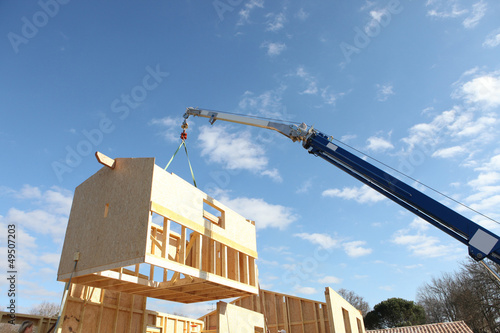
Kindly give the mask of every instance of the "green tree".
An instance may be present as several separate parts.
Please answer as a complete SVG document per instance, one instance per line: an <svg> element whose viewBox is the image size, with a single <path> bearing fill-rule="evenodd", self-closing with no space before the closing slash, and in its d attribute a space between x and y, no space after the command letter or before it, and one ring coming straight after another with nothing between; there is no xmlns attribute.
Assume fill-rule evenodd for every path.
<svg viewBox="0 0 500 333"><path fill-rule="evenodd" d="M374 309L367 314L364 319L366 329L384 329L397 327L410 326L425 324L426 320L424 308L422 306L418 305L412 301L405 300L400 298L390 298L374 306Z"/></svg>

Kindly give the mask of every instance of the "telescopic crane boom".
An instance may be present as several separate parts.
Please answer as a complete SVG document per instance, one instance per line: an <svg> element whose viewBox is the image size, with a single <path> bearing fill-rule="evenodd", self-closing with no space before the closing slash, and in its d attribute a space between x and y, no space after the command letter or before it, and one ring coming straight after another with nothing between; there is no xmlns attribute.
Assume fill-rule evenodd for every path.
<svg viewBox="0 0 500 333"><path fill-rule="evenodd" d="M189 116L195 116L209 118L210 123L220 120L274 130L288 137L293 141L300 141L305 149L310 153L323 159L339 168L431 224L468 246L469 254L476 262L488 258L500 266L500 238L495 234L414 188L335 144L331 140L327 135L303 123L298 126L216 111L205 110L196 108L187 108L184 117L186 122Z"/></svg>

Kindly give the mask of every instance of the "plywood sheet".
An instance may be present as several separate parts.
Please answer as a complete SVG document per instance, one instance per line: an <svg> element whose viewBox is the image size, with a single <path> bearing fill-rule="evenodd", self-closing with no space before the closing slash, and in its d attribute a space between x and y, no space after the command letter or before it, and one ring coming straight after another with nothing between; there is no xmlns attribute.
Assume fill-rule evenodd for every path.
<svg viewBox="0 0 500 333"><path fill-rule="evenodd" d="M234 304L244 308L263 313L265 317L267 326L271 331L284 330L287 332L304 333L330 333L326 303L311 300L274 292L261 289L259 295L255 295L242 297L232 302Z"/></svg>
<svg viewBox="0 0 500 333"><path fill-rule="evenodd" d="M100 271L110 268L121 267L143 262L149 231L150 204L154 158L117 158L115 169L104 167L76 188L66 233L58 274L60 280L68 277L74 269L74 253L80 253L74 277L85 273Z"/></svg>
<svg viewBox="0 0 500 333"><path fill-rule="evenodd" d="M327 287L325 290L325 295L328 311L331 332L361 333L365 333L365 329L363 319L361 312L350 304L331 288Z"/></svg>
<svg viewBox="0 0 500 333"><path fill-rule="evenodd" d="M69 296L67 297L62 316L56 332L59 333L67 332L84 333L143 333L145 325L146 303L146 298L141 296L131 295L75 284L73 284L70 289ZM141 308L133 308L134 300L139 300L142 304ZM123 298L124 302L120 302Z"/></svg>
<svg viewBox="0 0 500 333"><path fill-rule="evenodd" d="M218 333L243 332L255 332L257 331L264 332L266 327L263 314L234 305L223 302L218 302L215 316L219 317L216 323L213 322L213 319L209 321L214 315L207 317L207 326L210 325L210 330L213 330Z"/></svg>
<svg viewBox="0 0 500 333"><path fill-rule="evenodd" d="M48 317L33 315L19 313L15 313L15 329L17 333L17 330L24 321L29 320L33 322L35 328L35 332L46 332L55 324L57 320L57 316L55 317ZM2 332L3 325L7 326L12 327L12 323L8 322L12 320L10 312L6 312L0 311L0 332Z"/></svg>

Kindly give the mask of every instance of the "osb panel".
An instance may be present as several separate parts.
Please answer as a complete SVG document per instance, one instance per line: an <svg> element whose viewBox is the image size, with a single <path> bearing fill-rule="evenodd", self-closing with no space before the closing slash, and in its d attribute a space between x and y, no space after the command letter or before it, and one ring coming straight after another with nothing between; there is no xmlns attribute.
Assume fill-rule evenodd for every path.
<svg viewBox="0 0 500 333"><path fill-rule="evenodd" d="M234 305L221 302L217 302L217 311L219 315L218 326L218 333L243 332L255 332L255 328L265 328L265 322L263 314Z"/></svg>
<svg viewBox="0 0 500 333"><path fill-rule="evenodd" d="M170 174L159 167L155 165L153 180L152 201L159 204L196 223L226 238L251 250L256 251L256 239L255 226L249 222L245 218L200 190L194 187L189 183L174 174ZM225 212L225 227L223 228L204 219L203 216L204 199L206 200Z"/></svg>
<svg viewBox="0 0 500 333"><path fill-rule="evenodd" d="M67 301L66 307L64 315L62 319L62 332L77 332L80 322L82 322L81 317L81 313L82 307L80 303L73 302L71 301Z"/></svg>
<svg viewBox="0 0 500 333"><path fill-rule="evenodd" d="M106 305L114 306L118 305L118 299L120 295L120 293L109 290L107 290L103 298L103 303ZM96 289L99 290L101 289Z"/></svg>
<svg viewBox="0 0 500 333"><path fill-rule="evenodd" d="M116 332L129 332L129 328L131 317L131 316L130 312L126 311L119 311L118 313L117 328Z"/></svg>
<svg viewBox="0 0 500 333"><path fill-rule="evenodd" d="M183 333L200 332L204 326L202 321L174 315L151 311L147 310L148 318L148 325L150 328L154 328L164 333ZM153 329L149 330L153 332L158 332Z"/></svg>
<svg viewBox="0 0 500 333"><path fill-rule="evenodd" d="M99 333L142 333L143 327L143 317L145 313L145 297L134 296L91 287L84 287L74 284L71 289L70 294L66 302L61 324L61 329L56 332ZM130 306L136 303L136 299L140 301L143 306L139 309L131 309ZM98 294L104 303L100 303L99 298L95 301ZM123 305L129 304L128 308ZM134 302L130 299L134 297Z"/></svg>
<svg viewBox="0 0 500 333"><path fill-rule="evenodd" d="M250 296L239 298L231 303L245 308L263 313L265 315L268 327L271 331L282 330L298 333L330 333L326 303L306 299L264 290L260 290L259 296Z"/></svg>
<svg viewBox="0 0 500 333"><path fill-rule="evenodd" d="M87 304L84 307L84 312L82 324L82 328L81 332L90 333L97 333L99 328L99 320L101 307L97 305Z"/></svg>
<svg viewBox="0 0 500 333"><path fill-rule="evenodd" d="M68 278L74 267L74 253L81 252L74 276L96 272L112 268L126 266L143 261L145 251L149 233L148 223L150 211L150 203L154 158L117 158L115 169L104 167L76 188L65 238L58 274L58 279ZM107 218L105 216L106 205L109 205Z"/></svg>
<svg viewBox="0 0 500 333"><path fill-rule="evenodd" d="M115 332L115 326L116 318L117 314L115 309L112 309L104 308L102 313L102 317L106 319L101 321L101 332Z"/></svg>
<svg viewBox="0 0 500 333"><path fill-rule="evenodd" d="M47 317L35 315L16 313L15 316L15 321L17 325L19 325L26 320L30 320L34 323L35 331L33 332L46 332L57 322L57 317ZM0 311L0 332L5 332L1 329L6 326L10 327L13 325L9 322L12 320L10 312L6 312Z"/></svg>
<svg viewBox="0 0 500 333"><path fill-rule="evenodd" d="M345 332L350 327L351 332L365 332L362 315L360 311L355 308L332 289L328 287L325 290L325 295L328 311L330 326L330 330L333 332ZM357 326L360 322L362 327Z"/></svg>

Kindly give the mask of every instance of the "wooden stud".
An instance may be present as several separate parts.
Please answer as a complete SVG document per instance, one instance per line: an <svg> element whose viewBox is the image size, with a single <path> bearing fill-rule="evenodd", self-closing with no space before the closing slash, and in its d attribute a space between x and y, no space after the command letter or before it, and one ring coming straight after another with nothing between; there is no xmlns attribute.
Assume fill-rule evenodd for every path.
<svg viewBox="0 0 500 333"><path fill-rule="evenodd" d="M187 228L184 226L182 226L181 231L181 240L179 254L179 263L181 264L185 264L186 260L186 255L187 253L186 248Z"/></svg>

